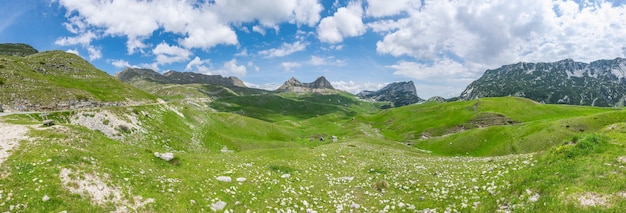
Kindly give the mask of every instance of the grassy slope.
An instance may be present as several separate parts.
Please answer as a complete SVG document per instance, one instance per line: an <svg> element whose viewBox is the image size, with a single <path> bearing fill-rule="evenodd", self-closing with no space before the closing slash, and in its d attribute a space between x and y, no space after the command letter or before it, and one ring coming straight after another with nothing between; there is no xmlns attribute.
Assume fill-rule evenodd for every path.
<svg viewBox="0 0 626 213"><path fill-rule="evenodd" d="M410 203L418 210L429 208L441 212L448 208L464 212L470 211L489 212L515 205L514 210L532 212L559 211L562 206L569 212L613 211L624 208L624 200L616 194L624 190L623 169L615 159L624 153L623 140L626 136L621 110L534 104L523 99L504 98L442 104L428 104L388 110L378 115L356 117L340 112L305 117L289 116L280 117L272 104L264 120L230 113L213 112L200 103L188 104L184 101L170 103L166 106L156 105L128 108L108 108L117 114L136 114L148 133L135 132L122 141L109 139L99 132L72 125L62 125L68 128L39 130L30 133L39 139L26 142L1 166L6 176L0 178L0 183L6 190L0 193L5 198L11 192L13 197L0 210L8 210L10 205L27 204L23 211L39 212L43 211L98 212L116 210L113 204L97 205L64 189L58 177L61 168L69 168L86 173L109 174L107 184L121 188L128 198L137 195L147 198L154 198L155 202L144 207L142 211L195 212L210 211L210 205L220 200L228 203L226 208L240 212L249 209L258 211L297 210L315 209L322 212L337 209L347 211L353 203L360 205L359 211L372 212L387 208L391 211L408 210ZM585 135L579 137L582 142L535 155L513 155L498 157L443 157L427 154L387 139L375 136L374 126L395 125L399 128L411 129L421 119L434 125L453 126L465 123L477 115L488 112L502 114L524 123L469 130L448 136L438 144L450 143L452 138L459 137L455 147L464 147L463 138L490 139L495 145L476 144L458 151L476 150L475 155L500 155L499 146L516 143L522 147L537 148L511 138L522 136L539 139L563 130L569 135L578 135L581 128L588 132L602 131L609 141L596 146ZM609 196L610 206L586 208L578 205L578 198L589 191ZM340 143L308 143L309 134L339 134ZM174 151L181 165L172 165L152 156L155 151ZM16 114L11 122L37 124L39 118ZM216 181L216 176L245 177L247 181L227 183ZM367 111L368 107L347 104L346 112ZM437 110L455 115L460 112L460 120L434 115ZM50 115L61 122L72 112ZM516 114L514 109L525 109L534 109L526 116ZM295 102L306 102L307 97L290 97L282 97ZM530 202L527 198L534 193L540 193L539 202ZM558 145L572 138L554 138L554 144ZM237 151L233 153L218 152L224 146ZM41 199L45 194L53 198L45 203ZM570 155L562 149L571 149L578 154ZM382 135L394 135L389 128ZM435 153L446 154L432 146ZM294 105L290 110L302 110ZM285 174L290 174L290 178L281 178ZM385 124L375 123L378 118ZM428 115L436 121L425 119ZM322 96L312 98L329 99Z"/></svg>
<svg viewBox="0 0 626 213"><path fill-rule="evenodd" d="M11 103L16 97L27 100L31 103L52 104L63 101L88 99L106 102L116 102L129 100L136 101L142 101L155 100L153 96L124 83L113 77L99 70L78 56L60 51L47 51L24 57L6 56L0 56L0 77L3 83L0 87L0 101L4 103Z"/></svg>
<svg viewBox="0 0 626 213"><path fill-rule="evenodd" d="M617 122L626 118L626 113L621 110L606 108L538 104L529 100L520 98L487 98L472 101L445 103L430 103L422 105L414 105L390 110L370 116L362 117L365 121L380 129L383 135L391 139L401 141L414 141L416 147L433 151L438 154L449 155L462 155L483 156L504 155L514 153L528 153L544 150L561 142L580 132L600 130L603 126ZM511 125L490 125L479 127L471 124L475 118L491 114L498 114L518 122ZM425 139L420 138L423 133L433 137Z"/></svg>

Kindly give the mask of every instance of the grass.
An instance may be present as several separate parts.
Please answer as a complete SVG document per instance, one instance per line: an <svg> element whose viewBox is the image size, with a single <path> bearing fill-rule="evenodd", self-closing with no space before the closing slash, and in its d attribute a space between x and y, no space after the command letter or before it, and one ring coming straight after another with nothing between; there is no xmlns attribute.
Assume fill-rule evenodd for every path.
<svg viewBox="0 0 626 213"><path fill-rule="evenodd" d="M626 198L619 197L626 189L623 172L626 165L618 160L624 153L626 134L625 113L615 109L536 104L523 99L509 98L408 106L375 113L375 107L341 96L280 96L255 95L242 98L219 98L216 104L237 103L246 113L216 112L204 106L181 99L162 105L150 105L134 107L114 107L96 110L50 113L49 118L59 121L55 127L30 130L32 141L24 141L1 166L0 193L6 204L0 206L0 211L9 211L11 205L20 212L113 212L125 203L111 201L100 204L69 190L80 185L61 182L60 172L71 168L73 178L96 176L109 188L119 189L125 201L155 199L139 207L138 211L196 212L211 211L211 205L223 201L230 212L307 211L377 212L383 210L390 212L411 212L425 210L471 212L491 212L508 209L518 212L610 212L624 209ZM75 116L96 119L106 110L110 115L94 124L111 126L118 118L142 127L124 134L118 139L113 139L100 132L72 123ZM2 118L7 122L31 125L40 123L41 117L33 115L14 115ZM316 115L295 115L306 110L295 104L315 102L330 113ZM579 199L586 196L605 198L607 205L582 206ZM340 136L338 142L308 141L312 135ZM177 161L170 163L155 157L154 152L173 152ZM409 139L428 130L433 136L428 139ZM278 100L292 105L262 103L250 106L261 100ZM231 183L218 180L219 176L232 177ZM532 112L527 115L517 115L523 107ZM234 152L221 152L224 146ZM517 122L508 124L503 117ZM282 109L289 113L281 116ZM408 147L404 142L415 143ZM468 127L459 131L458 126Z"/></svg>
<svg viewBox="0 0 626 213"><path fill-rule="evenodd" d="M0 55L0 78L3 79L3 84L0 88L0 103L14 108L31 104L54 108L59 104L68 104L72 101L80 101L89 100L101 102L124 102L128 101L139 102L151 102L155 100L154 96L128 85L100 70L78 56L60 51L47 51L23 57Z"/></svg>

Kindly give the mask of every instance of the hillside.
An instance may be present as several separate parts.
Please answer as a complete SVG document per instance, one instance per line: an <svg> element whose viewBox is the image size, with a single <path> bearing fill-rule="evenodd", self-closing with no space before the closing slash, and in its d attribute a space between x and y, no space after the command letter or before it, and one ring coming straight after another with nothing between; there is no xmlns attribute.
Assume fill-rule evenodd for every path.
<svg viewBox="0 0 626 213"><path fill-rule="evenodd" d="M75 54L58 51L47 51L23 57L0 55L0 103L4 110L15 111L27 111L54 110L103 106L109 106L155 102L154 96L150 95L120 81L95 67Z"/></svg>
<svg viewBox="0 0 626 213"><path fill-rule="evenodd" d="M626 59L617 58L612 60L600 60L589 63L576 62L570 59L548 63L521 63L506 65L494 70L487 70L481 78L471 83L462 93L460 99L469 100L484 97L495 97L514 96L525 97L542 103L599 106L623 106L626 90Z"/></svg>
<svg viewBox="0 0 626 213"><path fill-rule="evenodd" d="M38 53L39 51L37 50L31 46L26 44L12 43L1 43L0 46L0 55L19 56L26 56Z"/></svg>
<svg viewBox="0 0 626 213"><path fill-rule="evenodd" d="M235 212L275 210L280 211L332 211L336 210L371 211L453 211L494 212L500 210L547 212L557 211L578 212L616 211L625 207L624 189L619 187L626 179L621 173L626 162L623 152L626 124L622 123L626 113L613 109L541 104L522 98L494 98L460 102L414 105L391 109L378 113L358 111L359 102L355 99L313 94L309 96L286 96L290 101L315 102L331 99L325 106L356 110L311 116L296 116L309 109L278 108L282 103L258 105L257 110L264 109L271 113L257 113L258 119L231 113L213 111L203 102L184 100L152 105L51 113L48 117L59 122L53 127L40 127L42 119L36 115L16 115L1 118L0 131L12 129L13 138L27 138L14 147L6 161L0 162L6 175L0 178L0 182L5 188L0 194L4 197L12 197L0 209L44 212L167 211L171 212L202 211ZM426 139L410 140L417 149L394 140L402 132L425 130L430 126L449 136ZM540 147L522 141L521 135L538 139L549 135L555 141ZM293 116L276 118L277 109L292 110ZM168 161L155 157L155 153L173 153L174 158ZM337 142L316 140L321 136L327 138L333 135L339 136ZM568 136L556 134L559 127L571 132ZM516 145L518 149L491 149L500 146ZM467 128L443 131L461 124ZM245 106L247 102L241 100L230 104ZM509 139L509 129L518 133ZM478 157L462 156L467 152ZM462 134L472 134L457 140ZM480 135L475 131L488 131ZM454 148L451 154L446 148Z"/></svg>

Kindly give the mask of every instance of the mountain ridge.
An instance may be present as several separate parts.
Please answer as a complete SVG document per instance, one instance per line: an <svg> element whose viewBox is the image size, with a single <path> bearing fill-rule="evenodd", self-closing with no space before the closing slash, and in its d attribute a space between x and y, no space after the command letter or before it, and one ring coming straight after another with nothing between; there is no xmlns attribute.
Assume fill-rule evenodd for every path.
<svg viewBox="0 0 626 213"><path fill-rule="evenodd" d="M115 77L125 82L129 82L136 78L141 78L159 83L184 84L210 84L231 87L239 87L248 88L241 80L236 77L231 76L229 77L224 77L220 75L209 75L192 72L180 72L171 70L161 74L151 69L133 68L127 68L115 74Z"/></svg>
<svg viewBox="0 0 626 213"><path fill-rule="evenodd" d="M469 100L484 97L493 97L514 96L525 97L543 103L600 106L623 106L626 90L626 58L616 58L611 60L604 59L593 61L589 63L577 62L571 59L566 59L554 62L541 62L535 63L521 62L502 66L496 69L488 70L478 79L467 86L460 96L461 100Z"/></svg>

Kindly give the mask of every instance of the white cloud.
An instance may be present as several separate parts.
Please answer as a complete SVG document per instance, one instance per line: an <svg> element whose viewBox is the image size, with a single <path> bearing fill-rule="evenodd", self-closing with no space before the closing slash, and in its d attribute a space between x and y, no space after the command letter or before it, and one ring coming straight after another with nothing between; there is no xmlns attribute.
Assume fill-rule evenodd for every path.
<svg viewBox="0 0 626 213"><path fill-rule="evenodd" d="M251 88L255 88L259 89L270 90L270 91L278 89L281 85L282 84L274 83L257 84L249 82L244 82L245 85Z"/></svg>
<svg viewBox="0 0 626 213"><path fill-rule="evenodd" d="M294 9L295 20L299 24L305 24L309 26L315 26L320 19L320 13L323 9L323 6L316 0L298 0L297 5Z"/></svg>
<svg viewBox="0 0 626 213"><path fill-rule="evenodd" d="M266 34L266 30L264 28L257 25L253 26L252 29L253 31L258 33L262 35L265 35Z"/></svg>
<svg viewBox="0 0 626 213"><path fill-rule="evenodd" d="M245 66L243 65L238 65L236 59L232 59L232 60L225 62L223 68L222 73L226 75L232 75L241 76L245 76L247 72L247 70Z"/></svg>
<svg viewBox="0 0 626 213"><path fill-rule="evenodd" d="M135 68L138 66L134 66L132 65L127 61L120 59L116 59L118 60L111 60L111 64L115 67L119 69L124 68Z"/></svg>
<svg viewBox="0 0 626 213"><path fill-rule="evenodd" d="M412 2L419 7L422 1L400 0L367 0L367 5L366 14L370 16L377 17L389 16L396 15L404 11L408 8L412 6Z"/></svg>
<svg viewBox="0 0 626 213"><path fill-rule="evenodd" d="M260 51L259 54L264 56L268 58L279 57L286 56L296 52L303 51L308 45L308 43L299 41L295 42L290 44L291 43L284 43L278 48L274 48L267 50Z"/></svg>
<svg viewBox="0 0 626 213"><path fill-rule="evenodd" d="M341 60L337 59L336 60L334 56L325 57L315 56L311 56L311 60L310 58L309 64L317 66L330 66L328 65L337 66L342 66L346 65L346 64L345 60Z"/></svg>
<svg viewBox="0 0 626 213"><path fill-rule="evenodd" d="M330 83L334 86L334 88L352 93L352 94L356 94L365 90L371 91L375 91L380 89L384 87L388 83L376 83L370 82L360 83L356 83L353 81L334 81Z"/></svg>
<svg viewBox="0 0 626 213"><path fill-rule="evenodd" d="M85 33L84 33L74 37L63 37L56 40L55 43L57 45L62 46L83 45L88 45L92 42L91 41L97 38L96 34L90 31Z"/></svg>
<svg viewBox="0 0 626 213"><path fill-rule="evenodd" d="M153 49L152 53L156 55L156 62L158 65L162 65L185 61L189 59L192 54L192 52L186 49L176 46L171 46L163 41Z"/></svg>
<svg viewBox="0 0 626 213"><path fill-rule="evenodd" d="M101 49L93 46L88 46L86 47L88 52L90 62L91 61L96 60L102 58L102 54Z"/></svg>
<svg viewBox="0 0 626 213"><path fill-rule="evenodd" d="M68 53L70 53L80 56L79 51L76 49L69 49L65 51Z"/></svg>
<svg viewBox="0 0 626 213"><path fill-rule="evenodd" d="M224 62L223 66L218 69L213 69L211 63L209 59L203 60L196 56L195 58L186 65L185 71L195 71L200 73L212 75L235 76L244 76L248 73L245 65L238 65L236 59L232 59L229 61Z"/></svg>
<svg viewBox="0 0 626 213"><path fill-rule="evenodd" d="M290 69L297 68L298 68L302 66L302 64L295 62L283 62L282 64L281 62L281 66L285 69L284 70L288 72L292 70Z"/></svg>
<svg viewBox="0 0 626 213"><path fill-rule="evenodd" d="M363 13L363 9L360 2L350 2L347 7L341 7L335 12L333 16L326 17L322 19L317 29L319 40L323 42L334 43L342 42L344 38L350 37L354 37L362 35L366 32L366 28L362 20Z"/></svg>

